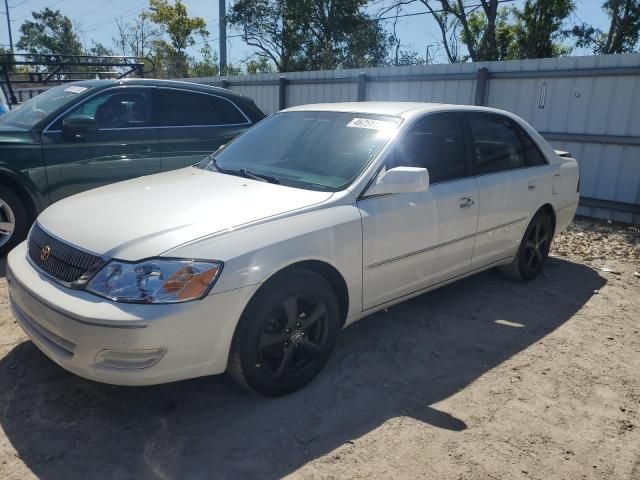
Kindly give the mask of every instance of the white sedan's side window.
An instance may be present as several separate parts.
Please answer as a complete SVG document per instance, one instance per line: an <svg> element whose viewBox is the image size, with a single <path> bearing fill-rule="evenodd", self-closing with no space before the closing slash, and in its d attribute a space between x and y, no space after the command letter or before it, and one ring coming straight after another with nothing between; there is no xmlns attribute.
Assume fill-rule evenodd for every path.
<svg viewBox="0 0 640 480"><path fill-rule="evenodd" d="M484 174L520 168L526 166L524 147L520 139L519 133L511 120L503 116L491 114L474 114L470 115L470 125L473 142L473 153L476 174Z"/></svg>
<svg viewBox="0 0 640 480"><path fill-rule="evenodd" d="M431 184L461 178L467 176L465 140L461 118L458 114L450 113L442 113L428 116L418 121L415 125L411 126L399 142L392 155L388 166L411 166L428 168Z"/></svg>

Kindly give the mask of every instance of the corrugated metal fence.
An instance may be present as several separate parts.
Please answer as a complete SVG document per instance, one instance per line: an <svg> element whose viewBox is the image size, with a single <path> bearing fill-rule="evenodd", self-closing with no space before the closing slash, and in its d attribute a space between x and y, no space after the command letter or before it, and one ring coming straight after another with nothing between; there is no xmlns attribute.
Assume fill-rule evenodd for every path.
<svg viewBox="0 0 640 480"><path fill-rule="evenodd" d="M368 69L263 74L242 76L193 78L188 81L221 86L253 98L265 112L272 113L286 107L307 103L374 100L417 101L485 105L512 111L530 122L555 148L571 151L581 166L581 214L630 223L640 223L640 54L623 54L516 61L372 68ZM42 89L22 89L15 93L24 101L40 93Z"/></svg>
<svg viewBox="0 0 640 480"><path fill-rule="evenodd" d="M369 69L263 74L244 76L193 78L188 80L225 87L252 98L265 112L272 113L286 107L307 103L367 100L418 101L485 105L512 111L530 122L555 148L571 151L581 166L581 214L630 223L640 223L640 54L625 54L516 61L373 68Z"/></svg>

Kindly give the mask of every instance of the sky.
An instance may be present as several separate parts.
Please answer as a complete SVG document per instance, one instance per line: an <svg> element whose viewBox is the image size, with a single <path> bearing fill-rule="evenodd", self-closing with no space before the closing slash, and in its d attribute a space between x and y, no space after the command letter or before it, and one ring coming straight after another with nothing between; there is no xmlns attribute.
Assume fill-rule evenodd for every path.
<svg viewBox="0 0 640 480"><path fill-rule="evenodd" d="M112 39L116 32L116 20L121 17L125 22L131 20L148 6L148 0L8 0L14 44L19 40L19 28L24 20L30 18L31 11L45 8L58 9L73 21L85 46L90 48L92 40L103 44L108 47L112 46ZM435 63L445 62L446 58L439 40L439 30L429 15L416 15L399 19L396 28L403 49L415 51L424 58L429 44L429 55ZM199 16L205 19L211 35L210 40L214 49L218 50L218 0L183 0L191 16ZM602 0L576 0L576 10L567 22L568 26L585 22L603 29L608 27L607 18L601 8ZM234 33L233 29L228 29L228 60L236 65L251 57L252 51L237 37L233 37ZM8 48L9 41L6 18L4 14L4 5L0 2L0 44ZM392 4L392 0L376 0L367 8L371 14L377 13L385 5ZM414 14L426 11L424 7L417 2L405 8L402 13ZM190 49L188 53L197 57L201 45ZM524 0L515 0L504 5L521 5ZM588 52L577 50L573 54L587 54ZM472 5L478 2L472 0L466 0L467 4ZM227 0L228 6L234 0Z"/></svg>

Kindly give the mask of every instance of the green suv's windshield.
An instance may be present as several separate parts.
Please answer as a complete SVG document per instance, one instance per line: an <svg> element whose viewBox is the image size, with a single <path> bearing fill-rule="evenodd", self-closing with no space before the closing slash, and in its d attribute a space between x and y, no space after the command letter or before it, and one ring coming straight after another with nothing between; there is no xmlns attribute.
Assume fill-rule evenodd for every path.
<svg viewBox="0 0 640 480"><path fill-rule="evenodd" d="M9 125L27 128L33 127L41 120L58 109L72 103L78 96L86 92L90 87L75 85L63 85L51 89L27 101L23 105L0 117L0 125L4 124Z"/></svg>
<svg viewBox="0 0 640 480"><path fill-rule="evenodd" d="M353 113L318 111L278 113L264 120L237 138L217 153L199 164L198 167L301 188L336 191L347 187L370 162L395 133L400 122L399 118L387 116Z"/></svg>

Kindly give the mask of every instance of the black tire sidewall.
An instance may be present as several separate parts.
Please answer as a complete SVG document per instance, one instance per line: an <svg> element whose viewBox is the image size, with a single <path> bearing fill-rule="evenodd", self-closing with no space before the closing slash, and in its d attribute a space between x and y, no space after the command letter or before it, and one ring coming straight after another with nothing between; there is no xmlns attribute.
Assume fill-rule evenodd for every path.
<svg viewBox="0 0 640 480"><path fill-rule="evenodd" d="M27 211L20 197L12 190L4 186L0 185L0 198L10 206L15 218L15 227L12 235L8 242L0 247L0 257L5 257L11 249L21 242L26 237L30 225L28 218Z"/></svg>
<svg viewBox="0 0 640 480"><path fill-rule="evenodd" d="M283 275L269 281L253 298L242 315L241 326L236 333L239 337L236 342L239 352L244 379L250 389L261 395L270 396L280 396L296 390L307 384L322 370L332 351L341 327L340 310L337 298L330 284L323 278L311 272L299 271L287 275ZM292 377L284 379L276 379L261 368L258 345L267 318L280 303L290 296L302 293L314 295L323 300L328 312L328 333L324 348L317 358L312 368Z"/></svg>
<svg viewBox="0 0 640 480"><path fill-rule="evenodd" d="M519 249L518 258L519 269L520 277L524 280L532 280L538 276L547 260L551 242L553 238L552 223L549 215L543 212L538 212L531 221L526 230ZM543 259L535 268L529 268L526 266L525 245L531 231L539 222L544 222L546 230L549 233L548 246Z"/></svg>

